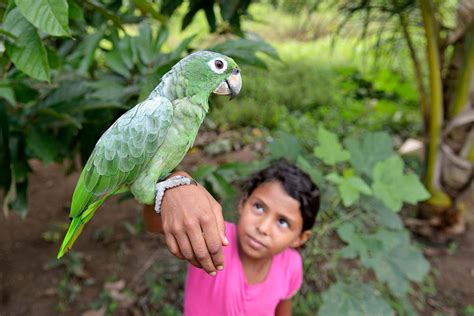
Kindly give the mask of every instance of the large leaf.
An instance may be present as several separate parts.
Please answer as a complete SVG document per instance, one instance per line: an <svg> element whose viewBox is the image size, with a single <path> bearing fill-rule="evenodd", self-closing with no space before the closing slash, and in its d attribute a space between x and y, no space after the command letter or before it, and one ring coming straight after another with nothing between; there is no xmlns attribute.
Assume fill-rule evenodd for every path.
<svg viewBox="0 0 474 316"><path fill-rule="evenodd" d="M27 20L35 26L41 31L54 36L69 36L70 34L68 23L68 4L66 0L15 0L18 7Z"/></svg>
<svg viewBox="0 0 474 316"><path fill-rule="evenodd" d="M323 127L321 125L318 130L318 139L319 145L314 149L314 153L316 157L320 158L326 164L334 166L335 164L349 160L350 156L350 153L342 147L338 139L336 134L330 132Z"/></svg>
<svg viewBox="0 0 474 316"><path fill-rule="evenodd" d="M114 49L109 52L105 54L105 61L107 65L108 66L114 71L118 73L127 78L130 76L127 66L124 60L123 60L119 50L118 49Z"/></svg>
<svg viewBox="0 0 474 316"><path fill-rule="evenodd" d="M10 158L11 184L4 198L3 205L3 211L6 216L12 211L24 217L27 213L28 198L27 194L29 166L27 161L24 138L20 135L13 136L10 134L9 146L10 148Z"/></svg>
<svg viewBox="0 0 474 316"><path fill-rule="evenodd" d="M385 205L393 211L398 212L402 207L404 201L413 204L425 200L430 196L428 192L424 187L415 174L404 174L404 161L398 156L393 156L376 164L373 171L373 179L374 181L372 185L374 196L383 201Z"/></svg>
<svg viewBox="0 0 474 316"><path fill-rule="evenodd" d="M209 50L222 53L235 59L236 62L240 64L246 64L263 68L266 68L265 62L256 54L260 52L270 57L275 59L279 59L277 51L269 44L263 41L258 41L243 39L236 40L229 40L219 44L213 46L208 48Z"/></svg>
<svg viewBox="0 0 474 316"><path fill-rule="evenodd" d="M296 165L305 172L311 177L311 179L315 184L320 185L323 183L324 179L322 173L318 170L316 166L312 166L303 156L298 156L296 161Z"/></svg>
<svg viewBox="0 0 474 316"><path fill-rule="evenodd" d="M323 303L317 315L324 316L389 316L394 315L394 312L389 305L374 288L372 285L356 282L347 283L339 282L334 284L322 295L323 299Z"/></svg>
<svg viewBox="0 0 474 316"><path fill-rule="evenodd" d="M384 160L394 154L392 147L392 141L388 133L382 132L378 132L374 133L370 133L366 134L362 141L350 137L345 139L344 143L351 155L351 164L356 170L365 175L371 177L373 168L377 162Z"/></svg>
<svg viewBox="0 0 474 316"><path fill-rule="evenodd" d="M168 28L161 26L156 36L154 36L149 22L146 21L140 24L139 31L139 36L133 38L135 42L134 44L137 50L140 59L144 65L149 65L157 59L160 53L162 45L169 35Z"/></svg>
<svg viewBox="0 0 474 316"><path fill-rule="evenodd" d="M405 231L401 232L396 232L384 230L379 230L373 237L382 242L384 251L374 253L370 256L362 259L362 263L368 267L373 268L379 281L386 282L393 293L399 297L403 297L407 294L410 287L409 281L421 282L429 271L430 267L429 263L423 256L421 251L409 243L409 233Z"/></svg>
<svg viewBox="0 0 474 316"><path fill-rule="evenodd" d="M282 132L278 132L274 140L270 143L268 147L270 151L270 158L272 159L283 158L287 159L291 161L296 161L297 158L302 155L303 149L297 138L287 133Z"/></svg>
<svg viewBox="0 0 474 316"><path fill-rule="evenodd" d="M35 156L45 163L49 163L55 161L59 154L60 146L61 145L54 141L54 138L48 133L36 127L31 127L28 134L27 143L27 147L32 153Z"/></svg>
<svg viewBox="0 0 474 316"><path fill-rule="evenodd" d="M361 208L365 210L369 214L373 217L378 224L387 228L395 230L400 230L404 228L404 226L399 214L394 212L385 206L382 201L372 197L362 199Z"/></svg>
<svg viewBox="0 0 474 316"><path fill-rule="evenodd" d="M3 98L8 101L11 105L15 106L16 104L16 100L14 91L12 87L6 82L0 82L0 97Z"/></svg>
<svg viewBox="0 0 474 316"><path fill-rule="evenodd" d="M372 195L372 192L369 186L360 178L356 176L342 177L336 173L332 173L325 177L331 182L336 184L341 195L343 203L343 205L347 207L353 205L359 198L361 193L367 195Z"/></svg>
<svg viewBox="0 0 474 316"><path fill-rule="evenodd" d="M11 59L17 68L35 79L49 81L50 77L50 70L46 51L35 27L26 20L17 7L8 13L4 20L4 28L18 38L14 45L7 42L6 47L8 53Z"/></svg>
<svg viewBox="0 0 474 316"><path fill-rule="evenodd" d="M399 297L405 296L410 288L410 281L420 282L427 274L429 270L429 264L423 256L420 250L410 244L409 233L406 231L390 231L382 228L375 233L370 234L357 232L354 223L346 223L337 229L338 234L348 245L342 249L341 253L343 257L353 259L359 256L363 265L374 270L378 280L382 282L386 282L392 292Z"/></svg>
<svg viewBox="0 0 474 316"><path fill-rule="evenodd" d="M359 257L363 259L368 258L371 253L375 253L379 252L383 250L383 244L378 240L374 238L368 234L361 234L356 231L356 223L352 222L349 222L344 224L337 228L337 232L340 238L348 244L346 247L341 250L342 257L352 259Z"/></svg>

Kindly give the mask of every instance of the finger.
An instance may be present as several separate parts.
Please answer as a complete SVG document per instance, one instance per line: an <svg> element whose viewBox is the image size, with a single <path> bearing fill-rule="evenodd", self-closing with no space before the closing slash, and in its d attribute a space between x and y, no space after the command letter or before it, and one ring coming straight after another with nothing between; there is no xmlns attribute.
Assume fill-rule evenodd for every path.
<svg viewBox="0 0 474 316"><path fill-rule="evenodd" d="M194 259L195 259L194 253L190 242L186 233L180 233L182 234L175 235L176 240L178 244L178 246L185 260L189 261L190 262Z"/></svg>
<svg viewBox="0 0 474 316"><path fill-rule="evenodd" d="M202 269L202 265L195 259L191 259L193 260L189 261L192 265L198 268Z"/></svg>
<svg viewBox="0 0 474 316"><path fill-rule="evenodd" d="M219 270L222 270L224 265L224 257L223 253L222 240L219 233L218 226L216 223L215 217L209 217L210 219L201 221L201 225L203 232L205 240L207 251L209 253L214 266Z"/></svg>
<svg viewBox="0 0 474 316"><path fill-rule="evenodd" d="M217 269L213 262L211 257L205 240L203 234L204 233L200 230L193 229L188 231L188 236L192 246L195 258L206 272L212 275L215 275Z"/></svg>
<svg viewBox="0 0 474 316"><path fill-rule="evenodd" d="M176 240L172 234L165 234L165 241L167 245L168 249L173 255L182 260L185 259L183 255L180 250L180 249Z"/></svg>
<svg viewBox="0 0 474 316"><path fill-rule="evenodd" d="M166 244L167 242L168 249L173 255L182 260L185 260L185 258L181 252L177 243L176 240L172 234L169 234L165 236ZM193 265L198 268L203 268L197 260L193 258L190 262Z"/></svg>
<svg viewBox="0 0 474 316"><path fill-rule="evenodd" d="M226 236L225 231L225 227L223 215L222 208L219 203L217 203L214 199L214 204L211 200L212 209L216 218L218 230L222 243L222 245L227 246L229 243Z"/></svg>

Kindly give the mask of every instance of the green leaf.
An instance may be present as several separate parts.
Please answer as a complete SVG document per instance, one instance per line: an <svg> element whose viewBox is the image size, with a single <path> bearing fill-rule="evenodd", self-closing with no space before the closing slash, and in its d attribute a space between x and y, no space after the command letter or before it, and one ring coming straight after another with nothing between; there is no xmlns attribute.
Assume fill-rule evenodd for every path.
<svg viewBox="0 0 474 316"><path fill-rule="evenodd" d="M59 154L60 144L56 143L51 135L33 126L28 133L27 142L27 148L32 151L33 155L37 157L45 163L49 163L55 161Z"/></svg>
<svg viewBox="0 0 474 316"><path fill-rule="evenodd" d="M138 55L143 64L147 66L151 64L157 59L160 54L161 47L163 43L168 37L169 33L166 27L161 27L156 37L153 36L152 30L149 22L145 21L140 24L139 31L139 36L134 37L134 45L137 49Z"/></svg>
<svg viewBox="0 0 474 316"><path fill-rule="evenodd" d="M267 68L264 62L260 57L258 57L257 53L260 52L274 59L280 60L277 51L269 44L265 42L261 41L256 41L244 39L240 39L238 40L229 40L227 41L208 48L209 50L222 53L233 58L237 63L251 65L263 68Z"/></svg>
<svg viewBox="0 0 474 316"><path fill-rule="evenodd" d="M348 222L338 228L337 232L340 238L348 244L341 252L344 257L353 259L359 256L363 265L374 270L378 280L387 284L392 292L399 297L404 297L410 288L410 281L420 282L427 274L429 270L429 264L423 256L420 250L410 244L410 239L408 231L390 231L382 228L375 233L370 234L357 232L355 224L351 222Z"/></svg>
<svg viewBox="0 0 474 316"><path fill-rule="evenodd" d="M271 159L283 158L287 159L291 161L295 161L298 157L302 155L303 149L297 138L287 133L282 132L278 132L273 142L269 144L270 156Z"/></svg>
<svg viewBox="0 0 474 316"><path fill-rule="evenodd" d="M296 165L302 170L310 176L312 180L315 184L320 185L324 182L324 178L322 174L315 166L311 166L311 165L306 159L301 156L298 156L296 161Z"/></svg>
<svg viewBox="0 0 474 316"><path fill-rule="evenodd" d="M211 183L213 191L213 192L217 194L220 199L226 199L234 197L236 195L236 191L235 190L230 184L223 176L216 172L214 172L207 177L207 180Z"/></svg>
<svg viewBox="0 0 474 316"><path fill-rule="evenodd" d="M400 230L404 228L403 223L399 215L388 208L383 204L383 202L375 198L371 197L372 198L363 199L361 205L362 208L369 214L374 217L378 224L390 229L396 230Z"/></svg>
<svg viewBox="0 0 474 316"><path fill-rule="evenodd" d="M68 24L68 4L66 0L15 0L18 7L27 20L35 26L41 31L54 36L70 36L70 32Z"/></svg>
<svg viewBox="0 0 474 316"><path fill-rule="evenodd" d="M342 281L332 285L327 291L322 293L323 303L317 314L323 316L379 316L391 316L395 314L388 303L382 298L380 293L371 285L358 282L345 283Z"/></svg>
<svg viewBox="0 0 474 316"><path fill-rule="evenodd" d="M8 115L6 110L7 104L2 100L0 100L0 189L8 190L10 188L11 182L10 152L9 143L9 124L10 126Z"/></svg>
<svg viewBox="0 0 474 316"><path fill-rule="evenodd" d="M0 84L0 97L1 97L8 101L12 106L16 106L16 101L15 94L13 88L7 83L3 82L1 83Z"/></svg>
<svg viewBox="0 0 474 316"><path fill-rule="evenodd" d="M118 73L127 78L130 76L127 66L122 58L121 54L120 54L119 50L115 49L105 54L105 61L107 66L108 66L114 71Z"/></svg>
<svg viewBox="0 0 474 316"><path fill-rule="evenodd" d="M201 164L197 169L192 172L192 176L196 181L201 182L207 177L214 172L217 168L216 166L208 164Z"/></svg>
<svg viewBox="0 0 474 316"><path fill-rule="evenodd" d="M85 22L84 16L84 12L83 10L75 1L69 0L69 15L70 19L79 21L81 22Z"/></svg>
<svg viewBox="0 0 474 316"><path fill-rule="evenodd" d="M350 157L350 153L342 147L338 140L337 135L328 131L324 127L320 126L318 130L318 140L319 144L314 150L314 155L319 158L325 163L332 166L336 165L337 163L347 161Z"/></svg>
<svg viewBox="0 0 474 316"><path fill-rule="evenodd" d="M375 133L369 133L365 135L362 141L352 138L345 138L344 143L351 155L351 163L354 168L361 173L371 177L373 168L377 162L384 160L394 154L392 147L392 141L388 133L382 132Z"/></svg>
<svg viewBox="0 0 474 316"><path fill-rule="evenodd" d="M380 252L383 246L382 242L372 237L372 235L364 234L357 233L355 223L351 222L347 222L338 228L337 231L338 234L341 239L349 245L342 249L341 254L344 256L350 256L345 258L354 258L360 256L362 260L369 258L370 254Z"/></svg>
<svg viewBox="0 0 474 316"><path fill-rule="evenodd" d="M384 250L379 252L373 253L370 257L362 258L362 263L369 268L373 268L379 281L386 282L392 292L399 297L405 296L408 292L410 288L410 281L421 282L428 273L430 268L428 261L424 258L420 250L410 244L409 237L409 233L405 231L401 232L397 231L396 232L384 230L381 230L372 236L378 240L382 241Z"/></svg>
<svg viewBox="0 0 474 316"><path fill-rule="evenodd" d="M370 187L360 178L358 177L353 177L346 179L339 187L339 188L343 202L343 205L347 207L352 205L358 200L361 193L368 195L372 195Z"/></svg>
<svg viewBox="0 0 474 316"><path fill-rule="evenodd" d="M74 54L73 56L80 59L78 70L78 74L84 74L88 72L90 68L94 61L95 52L98 46L98 45L104 34L104 29L98 29L95 33L87 35L79 45L77 49L77 54Z"/></svg>
<svg viewBox="0 0 474 316"><path fill-rule="evenodd" d="M144 13L148 13L149 14L155 19L159 21L164 24L165 22L166 24L166 18L158 12L148 0L132 0L132 1L135 5L137 7Z"/></svg>
<svg viewBox="0 0 474 316"><path fill-rule="evenodd" d="M372 185L374 196L383 201L385 205L393 211L398 212L402 207L404 201L412 204L428 199L430 195L419 180L417 176L413 174L403 174L404 165L403 160L398 156L393 156L376 164L373 170L373 177L374 181Z"/></svg>
<svg viewBox="0 0 474 316"><path fill-rule="evenodd" d="M7 52L17 68L35 79L49 81L50 77L50 70L47 56L45 48L40 38L36 29L23 17L18 8L15 8L8 13L4 20L4 28L19 38L14 45L7 42L6 45Z"/></svg>

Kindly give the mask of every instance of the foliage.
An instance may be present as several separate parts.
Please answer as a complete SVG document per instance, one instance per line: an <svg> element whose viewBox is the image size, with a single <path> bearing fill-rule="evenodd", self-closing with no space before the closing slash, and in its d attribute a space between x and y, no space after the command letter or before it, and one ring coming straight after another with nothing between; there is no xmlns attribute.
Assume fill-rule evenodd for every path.
<svg viewBox="0 0 474 316"><path fill-rule="evenodd" d="M342 282L338 282L330 287L330 288L327 292L323 293L323 304L319 312L320 315L336 316L337 315L394 315L393 311L390 307L380 296L380 294L376 295L376 290L370 285L358 283L353 283L347 284Z"/></svg>
<svg viewBox="0 0 474 316"><path fill-rule="evenodd" d="M157 10L156 6L140 0L127 2L67 1L63 0L45 1L11 0L7 7L3 7L2 40L6 50L0 56L2 78L0 85L0 189L6 192L3 207L4 214L8 214L11 210L25 216L28 208L27 196L29 159L37 158L46 163L74 160L78 153L84 163L87 159L97 139L118 116L146 97L172 65L192 50L193 34L170 48L171 37L166 20ZM257 40L249 40L241 38L221 43L212 49L223 51L243 63L262 66L263 62L256 52L260 51L273 58L277 58L276 52L267 44ZM232 16L234 23L237 17Z"/></svg>
<svg viewBox="0 0 474 316"><path fill-rule="evenodd" d="M220 27L221 31L226 31L227 28L236 33L242 33L241 25L240 21L242 16L246 14L251 1L252 0L211 1L191 0L188 5L189 7L187 12L183 18L181 29L183 30L189 26L195 16L200 10L204 11L211 32L216 32ZM166 16L171 16L179 6L183 4L184 0L164 0L161 7L161 13ZM218 5L221 19L228 25L220 25L218 28L218 20L215 13L215 5Z"/></svg>
<svg viewBox="0 0 474 316"><path fill-rule="evenodd" d="M221 167L200 166L194 174L218 198L225 198L236 193L229 185L252 171L264 167L273 159L282 157L293 160L302 170L306 171L322 191L322 204L313 238L304 250L305 284L318 284L323 290L322 297L314 296L314 288L302 289L302 296L297 298L295 314L304 314L319 307L319 315L393 315L397 312L410 313L413 309L408 298L413 289L413 284L420 284L429 272L429 264L420 251L410 240L409 233L404 227L398 213L404 202L413 203L427 199L429 195L415 174L405 170L403 160L393 151L390 136L384 132L367 133L361 137L347 137L342 144L336 135L320 125L315 147L308 150L294 136L281 132L276 134L269 146L265 158L246 167L237 163L231 163ZM329 243L327 239L336 233L342 243L334 252L334 243ZM325 271L317 264L321 259L324 263ZM347 265L346 261L355 261L356 264ZM371 157L364 161L362 157Z"/></svg>
<svg viewBox="0 0 474 316"><path fill-rule="evenodd" d="M472 75L474 68L474 7L471 0L445 1L422 0L386 1L354 1L341 0L337 1L322 1L337 8L340 18L336 35L357 36L374 51L375 60L383 53L390 56L391 61L409 59L410 71L415 80L423 126L423 131L427 149L424 167L424 183L432 197L425 204L425 216L444 218L447 212L457 219L441 224L447 226L457 225L456 231L464 231L465 221L465 210L472 207L472 202L466 201L465 196L471 194L470 186L472 175L467 166L472 165L474 148L474 142L471 136L473 119L469 120L469 128L464 127L467 123L453 124L464 120L473 110L472 103ZM309 10L313 11L318 8L313 6ZM405 55L409 58L399 58Z"/></svg>
<svg viewBox="0 0 474 316"><path fill-rule="evenodd" d="M293 45L286 43L275 43L281 61L264 59L267 65L266 69L244 67L242 73L245 87L236 102L238 106L224 106L221 100L215 100L210 113L212 119L220 129L230 129L244 127L265 127L272 130L279 129L294 134L310 146L314 145L314 135L318 130L308 130L318 122L324 122L327 127L341 135L359 133L368 129L373 131L383 129L407 138L421 130L416 91L411 81L402 74L389 68L383 68L373 72L369 71L366 64L357 64L351 60L354 56L335 57L331 60L320 52L332 49L328 42L321 41L316 43ZM350 46L341 44L334 48L336 56L347 54L352 50Z"/></svg>

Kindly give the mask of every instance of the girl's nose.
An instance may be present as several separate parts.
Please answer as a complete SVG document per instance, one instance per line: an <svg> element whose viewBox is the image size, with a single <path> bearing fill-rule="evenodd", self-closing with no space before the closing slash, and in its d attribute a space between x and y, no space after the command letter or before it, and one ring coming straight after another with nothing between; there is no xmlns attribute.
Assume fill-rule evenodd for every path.
<svg viewBox="0 0 474 316"><path fill-rule="evenodd" d="M264 216L266 217L262 218L260 222L256 224L257 231L263 235L268 235L270 231L271 226L271 222L272 220L270 216Z"/></svg>

